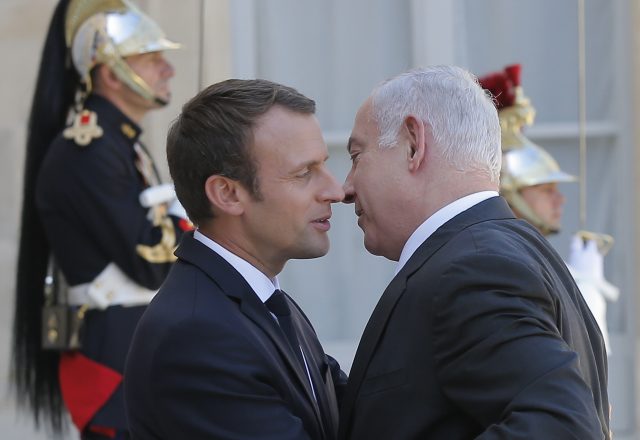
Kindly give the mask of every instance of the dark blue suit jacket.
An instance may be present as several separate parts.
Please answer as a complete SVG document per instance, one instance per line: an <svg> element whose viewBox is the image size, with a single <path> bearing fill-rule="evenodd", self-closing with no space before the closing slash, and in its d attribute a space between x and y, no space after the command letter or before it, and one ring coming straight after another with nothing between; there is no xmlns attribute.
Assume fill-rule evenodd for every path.
<svg viewBox="0 0 640 440"><path fill-rule="evenodd" d="M222 258L188 233L175 253L179 258L162 287L139 322L127 361L125 373L125 400L130 429L134 439L306 439L334 439L337 431L337 395L347 378L332 359L325 355L313 329L301 310L289 297L293 317L314 383L317 400L313 396L306 373L296 361L279 326L262 302L238 272Z"/></svg>
<svg viewBox="0 0 640 440"><path fill-rule="evenodd" d="M577 439L581 440L606 438L609 429L606 356L602 338L595 321L561 258L535 229L522 220L516 220L503 198L496 197L482 202L448 221L423 243L385 290L363 334L351 371L340 414L339 439L422 439L443 440L484 439Z"/></svg>

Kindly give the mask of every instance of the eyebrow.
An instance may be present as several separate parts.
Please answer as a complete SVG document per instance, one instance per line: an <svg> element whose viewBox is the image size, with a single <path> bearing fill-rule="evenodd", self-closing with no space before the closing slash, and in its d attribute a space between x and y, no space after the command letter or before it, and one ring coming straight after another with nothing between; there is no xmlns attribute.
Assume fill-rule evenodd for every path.
<svg viewBox="0 0 640 440"><path fill-rule="evenodd" d="M307 161L297 165L295 168L297 170L313 166L319 164L325 163L329 158L329 157L328 153L322 160L317 160L315 159Z"/></svg>

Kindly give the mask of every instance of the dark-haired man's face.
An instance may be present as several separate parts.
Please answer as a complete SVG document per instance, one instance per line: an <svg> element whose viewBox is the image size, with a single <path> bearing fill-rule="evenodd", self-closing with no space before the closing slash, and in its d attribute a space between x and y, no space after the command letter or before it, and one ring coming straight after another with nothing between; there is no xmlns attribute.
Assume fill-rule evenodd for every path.
<svg viewBox="0 0 640 440"><path fill-rule="evenodd" d="M253 131L254 142L251 148L251 154L256 163L258 182L261 196L260 200L253 199L245 208L244 229L253 248L252 255L268 267L281 267L289 259L315 258L327 254L329 247L329 239L327 233L330 227L331 204L342 200L344 196L343 190L326 166L328 152L316 117L311 114L296 113L280 106L275 106L258 119Z"/></svg>

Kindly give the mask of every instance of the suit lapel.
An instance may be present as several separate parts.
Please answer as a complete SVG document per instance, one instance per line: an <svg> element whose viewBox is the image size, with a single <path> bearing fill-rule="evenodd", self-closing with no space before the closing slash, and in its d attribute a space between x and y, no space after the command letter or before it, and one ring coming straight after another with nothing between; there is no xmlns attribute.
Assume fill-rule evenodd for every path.
<svg viewBox="0 0 640 440"><path fill-rule="evenodd" d="M312 405L317 418L319 418L319 410L315 401L309 380L305 370L291 350L290 346L276 321L271 316L264 305L255 294L241 303L241 311L259 327L265 331L273 341L282 357L286 360L289 368L292 372L305 392L306 396Z"/></svg>
<svg viewBox="0 0 640 440"><path fill-rule="evenodd" d="M416 251L384 291L366 326L359 344L349 376L349 383L342 402L340 414L340 427L339 438L346 438L346 433L354 404L369 364L393 310L397 302L405 291L407 280L413 273L421 267L443 246L455 235L464 229L476 223L494 219L514 218L514 215L502 197L493 197L478 204L459 214L436 230Z"/></svg>
<svg viewBox="0 0 640 440"><path fill-rule="evenodd" d="M199 268L228 296L236 299L240 305L240 311L259 327L271 340L294 376L304 390L306 396L314 408L317 418L321 421L318 407L313 395L306 372L301 368L297 359L291 350L282 331L265 306L243 277L224 259L205 245L194 238L192 231L184 234L180 244L175 253L178 258Z"/></svg>
<svg viewBox="0 0 640 440"><path fill-rule="evenodd" d="M366 326L357 349L351 369L349 374L348 385L343 398L340 413L340 425L338 438L346 438L346 434L345 430L348 426L355 401L371 358L373 355L379 339L394 306L404 291L406 284L406 278L401 270L393 279L382 295L369 320Z"/></svg>

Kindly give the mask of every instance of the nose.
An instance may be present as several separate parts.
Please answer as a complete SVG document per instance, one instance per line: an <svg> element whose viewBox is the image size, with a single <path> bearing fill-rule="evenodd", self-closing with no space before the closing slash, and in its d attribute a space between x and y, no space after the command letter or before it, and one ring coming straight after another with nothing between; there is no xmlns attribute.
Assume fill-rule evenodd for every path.
<svg viewBox="0 0 640 440"><path fill-rule="evenodd" d="M336 203L342 201L345 195L342 188L331 172L326 169L327 185L325 186L325 190L323 194L323 199L332 203Z"/></svg>
<svg viewBox="0 0 640 440"><path fill-rule="evenodd" d="M352 182L352 171L350 171L346 178L342 188L344 192L344 197L342 201L347 204L354 203L355 199L355 193Z"/></svg>
<svg viewBox="0 0 640 440"><path fill-rule="evenodd" d="M169 78L171 78L175 76L175 69L173 65L166 59L164 55L162 57L163 68L162 70L164 77Z"/></svg>
<svg viewBox="0 0 640 440"><path fill-rule="evenodd" d="M555 191L555 198L557 205L562 206L565 204L566 200L565 196L557 189Z"/></svg>

